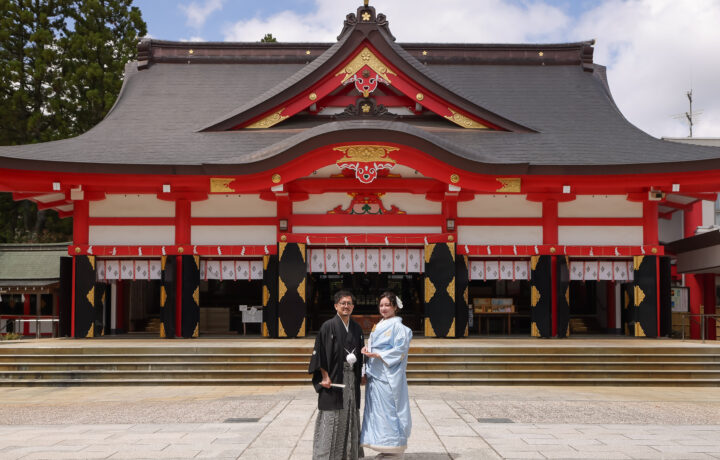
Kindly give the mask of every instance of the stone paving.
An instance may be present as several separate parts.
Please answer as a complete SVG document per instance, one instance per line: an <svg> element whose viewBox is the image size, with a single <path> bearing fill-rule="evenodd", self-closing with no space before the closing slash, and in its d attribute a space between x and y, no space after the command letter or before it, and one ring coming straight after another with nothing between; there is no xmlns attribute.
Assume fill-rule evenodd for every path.
<svg viewBox="0 0 720 460"><path fill-rule="evenodd" d="M0 459L137 459L176 458L311 459L316 399L312 387L152 386L128 387L24 387L0 388ZM414 386L410 388L413 429L405 459L497 459L501 458L642 459L720 459L720 388L624 387L576 387ZM366 449L369 458L376 453Z"/></svg>

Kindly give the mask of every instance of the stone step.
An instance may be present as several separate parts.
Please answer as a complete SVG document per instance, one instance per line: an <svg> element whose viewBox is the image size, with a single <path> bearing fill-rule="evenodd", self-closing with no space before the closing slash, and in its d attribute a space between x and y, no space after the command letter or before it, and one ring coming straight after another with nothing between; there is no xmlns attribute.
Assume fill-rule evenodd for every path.
<svg viewBox="0 0 720 460"><path fill-rule="evenodd" d="M159 371L163 370L176 371L191 370L195 371L234 370L282 370L295 371L308 369L308 360L302 361L282 361L264 362L260 361L242 362L210 362L188 361L166 362L142 362L130 361L108 362L97 361L91 362L32 362L20 361L12 363L0 363L0 371L63 371L84 370L123 371L146 370ZM472 360L461 362L433 362L413 361L408 364L408 371L433 370L483 370L487 371L498 370L534 370L541 369L565 371L598 370L623 370L632 369L645 371L664 370L720 370L720 362L705 363L689 362L642 362L634 361L602 363L597 361L577 362L544 361L540 362L489 362Z"/></svg>

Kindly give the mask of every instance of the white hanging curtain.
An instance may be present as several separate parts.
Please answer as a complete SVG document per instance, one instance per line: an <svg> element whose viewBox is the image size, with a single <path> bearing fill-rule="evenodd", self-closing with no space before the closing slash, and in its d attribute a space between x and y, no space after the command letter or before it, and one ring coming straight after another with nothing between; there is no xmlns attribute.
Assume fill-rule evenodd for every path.
<svg viewBox="0 0 720 460"><path fill-rule="evenodd" d="M154 259L99 259L96 263L96 278L99 281L116 280L157 280L161 279L161 261Z"/></svg>
<svg viewBox="0 0 720 460"><path fill-rule="evenodd" d="M308 267L308 273L424 273L423 249L393 248L309 248Z"/></svg>
<svg viewBox="0 0 720 460"><path fill-rule="evenodd" d="M200 278L203 280L230 280L234 281L243 280L263 280L263 262L260 260L225 259L215 260L200 260Z"/></svg>
<svg viewBox="0 0 720 460"><path fill-rule="evenodd" d="M528 264L526 260L517 261L509 260L471 260L469 276L470 280L529 280L530 276Z"/></svg>
<svg viewBox="0 0 720 460"><path fill-rule="evenodd" d="M634 279L633 262L629 260L570 260L570 280L600 281L604 280L613 281L631 281Z"/></svg>

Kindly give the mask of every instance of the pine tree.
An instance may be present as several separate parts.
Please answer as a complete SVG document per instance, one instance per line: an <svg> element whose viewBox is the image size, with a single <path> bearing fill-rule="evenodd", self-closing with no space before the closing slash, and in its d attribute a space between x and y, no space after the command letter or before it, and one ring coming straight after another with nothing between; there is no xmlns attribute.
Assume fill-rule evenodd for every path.
<svg viewBox="0 0 720 460"><path fill-rule="evenodd" d="M277 40L271 33L267 33L260 41L262 43L267 43L271 42L273 43L277 42Z"/></svg>

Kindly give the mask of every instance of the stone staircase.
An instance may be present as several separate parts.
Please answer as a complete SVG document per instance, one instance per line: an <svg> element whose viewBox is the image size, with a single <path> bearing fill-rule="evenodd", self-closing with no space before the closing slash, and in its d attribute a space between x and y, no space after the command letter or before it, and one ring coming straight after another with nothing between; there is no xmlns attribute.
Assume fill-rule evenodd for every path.
<svg viewBox="0 0 720 460"><path fill-rule="evenodd" d="M409 383L418 385L645 385L720 386L720 347L692 345L654 346L649 340L642 344L603 346L580 340L555 345L550 341L531 339L506 345L494 343L490 346L466 340L462 342L425 340L411 349L407 374ZM60 341L51 347L14 346L6 343L0 346L0 386L43 385L308 385L307 365L312 349L312 340L299 340L297 345L273 346L273 341L256 341L246 345L200 345L195 341L169 346L161 340L142 346L135 346L117 339L111 344L95 345L91 342L65 347Z"/></svg>

